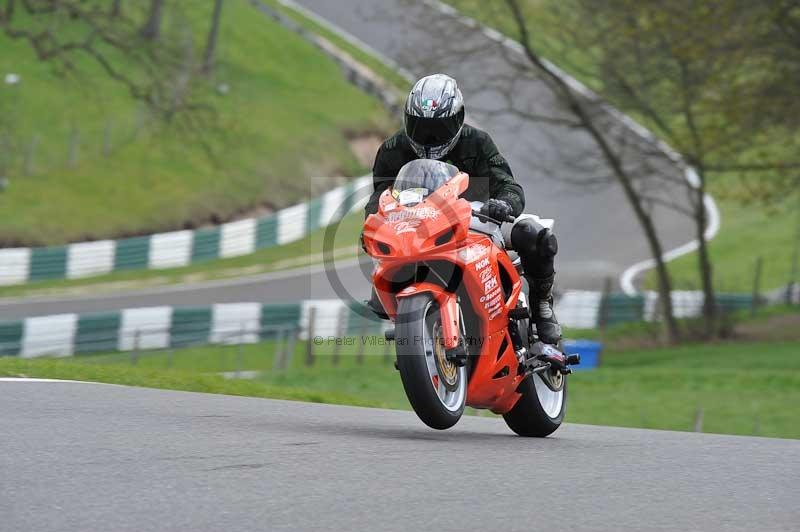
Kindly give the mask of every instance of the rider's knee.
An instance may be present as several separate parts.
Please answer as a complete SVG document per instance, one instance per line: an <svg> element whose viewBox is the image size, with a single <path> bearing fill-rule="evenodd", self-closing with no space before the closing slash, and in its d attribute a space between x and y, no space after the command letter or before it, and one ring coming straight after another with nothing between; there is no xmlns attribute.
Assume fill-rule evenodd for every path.
<svg viewBox="0 0 800 532"><path fill-rule="evenodd" d="M521 255L535 256L545 258L554 258L558 251L558 242L555 234L548 228L533 219L521 219L514 226L511 233L511 241L513 248Z"/></svg>

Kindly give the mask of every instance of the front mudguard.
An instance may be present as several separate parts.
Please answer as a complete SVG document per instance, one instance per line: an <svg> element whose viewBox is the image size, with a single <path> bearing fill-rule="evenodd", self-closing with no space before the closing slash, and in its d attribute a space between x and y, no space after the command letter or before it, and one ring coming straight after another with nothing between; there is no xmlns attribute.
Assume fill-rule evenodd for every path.
<svg viewBox="0 0 800 532"><path fill-rule="evenodd" d="M445 348L449 350L457 347L460 342L460 314L458 306L458 300L456 294L447 291L442 287L432 283L424 282L411 285L402 290L396 297L400 299L409 297L424 293L430 293L439 306L442 325L442 331Z"/></svg>

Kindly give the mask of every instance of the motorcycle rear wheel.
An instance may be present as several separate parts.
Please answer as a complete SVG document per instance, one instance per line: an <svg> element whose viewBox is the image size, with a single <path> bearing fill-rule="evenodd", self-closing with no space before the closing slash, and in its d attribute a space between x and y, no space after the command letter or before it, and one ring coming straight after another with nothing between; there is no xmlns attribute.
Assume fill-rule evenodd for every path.
<svg viewBox="0 0 800 532"><path fill-rule="evenodd" d="M409 402L420 419L429 427L440 430L448 429L457 423L462 415L466 404L467 372L465 367L459 367L446 360L442 342L441 319L438 307L431 294L424 293L401 299L398 305L398 313L395 338L398 370Z"/></svg>
<svg viewBox="0 0 800 532"><path fill-rule="evenodd" d="M563 375L552 373L548 375L535 374L530 376L521 383L519 390L522 396L510 412L503 415L504 420L511 430L520 436L527 437L546 437L559 428L563 421L566 412L567 394L567 378Z"/></svg>

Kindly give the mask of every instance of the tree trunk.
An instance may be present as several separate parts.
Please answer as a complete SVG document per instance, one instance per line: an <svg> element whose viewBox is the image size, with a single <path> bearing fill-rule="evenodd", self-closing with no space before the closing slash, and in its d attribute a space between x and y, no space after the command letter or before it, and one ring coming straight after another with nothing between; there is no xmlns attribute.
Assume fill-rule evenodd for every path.
<svg viewBox="0 0 800 532"><path fill-rule="evenodd" d="M203 73L208 74L213 70L216 47L221 19L223 0L215 0L214 8L212 18L210 31L209 31L204 55L203 66Z"/></svg>
<svg viewBox="0 0 800 532"><path fill-rule="evenodd" d="M644 232L652 255L656 263L655 269L658 283L658 294L664 329L664 338L668 344L677 344L680 340L680 334L674 314L673 304L671 299L672 287L671 279L665 262L663 258L664 252L656 231L652 218L648 215L636 194L629 179L625 176L617 175L633 208L636 216Z"/></svg>
<svg viewBox="0 0 800 532"><path fill-rule="evenodd" d="M162 15L164 0L151 0L149 13L147 21L139 33L147 40L158 40L160 35Z"/></svg>
<svg viewBox="0 0 800 532"><path fill-rule="evenodd" d="M119 17L121 14L122 10L121 6L122 0L113 0L110 16L113 18Z"/></svg>
<svg viewBox="0 0 800 532"><path fill-rule="evenodd" d="M716 299L713 281L713 269L708 250L708 245L705 234L708 222L705 204L705 178L702 168L696 168L699 178L699 184L696 191L697 197L695 203L695 221L698 244L698 256L699 268L704 299L703 304L703 314L705 334L706 338L713 338L717 336L717 312Z"/></svg>

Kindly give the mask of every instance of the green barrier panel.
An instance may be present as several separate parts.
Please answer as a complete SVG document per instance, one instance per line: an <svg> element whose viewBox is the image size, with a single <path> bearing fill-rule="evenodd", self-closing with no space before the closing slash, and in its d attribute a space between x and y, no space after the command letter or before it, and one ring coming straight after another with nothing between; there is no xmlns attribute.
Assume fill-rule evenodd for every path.
<svg viewBox="0 0 800 532"><path fill-rule="evenodd" d="M259 249L268 248L277 245L278 219L276 215L258 219L256 227L256 248Z"/></svg>
<svg viewBox="0 0 800 532"><path fill-rule="evenodd" d="M261 337L263 339L274 336L274 328L285 327L290 328L299 326L301 311L301 304L276 304L274 305L265 305L262 307L261 326L262 330Z"/></svg>
<svg viewBox="0 0 800 532"><path fill-rule="evenodd" d="M606 325L612 325L625 322L642 321L644 312L644 296L628 296L624 294L610 294L604 298L600 312L605 312L605 317ZM602 314L598 319L603 320Z"/></svg>
<svg viewBox="0 0 800 532"><path fill-rule="evenodd" d="M351 336L359 336L364 335L369 336L378 335L382 336L383 324L385 322L366 309L363 304L355 302L348 303L349 310L346 331L346 335Z"/></svg>
<svg viewBox="0 0 800 532"><path fill-rule="evenodd" d="M753 308L752 307L753 299L751 294L736 294L724 293L717 295L716 299L718 307L724 312L734 312Z"/></svg>
<svg viewBox="0 0 800 532"><path fill-rule="evenodd" d="M123 270L146 269L149 263L150 236L145 236L119 240L117 242L114 260L114 271Z"/></svg>
<svg viewBox="0 0 800 532"><path fill-rule="evenodd" d="M192 263L209 260L217 259L219 256L219 250L221 235L220 228L212 228L200 229L194 232L191 260Z"/></svg>
<svg viewBox="0 0 800 532"><path fill-rule="evenodd" d="M113 313L79 316L75 341L75 353L79 355L83 354L118 351L119 330L121 318L120 313Z"/></svg>
<svg viewBox="0 0 800 532"><path fill-rule="evenodd" d="M172 315L171 338L170 343L171 347L184 347L198 345L207 345L209 342L209 336L211 328L212 316L212 308L175 308Z"/></svg>
<svg viewBox="0 0 800 532"><path fill-rule="evenodd" d="M21 350L21 344L24 326L22 322L9 322L5 323L0 323L0 356L17 356Z"/></svg>
<svg viewBox="0 0 800 532"><path fill-rule="evenodd" d="M320 228L320 217L322 209L322 198L316 198L308 202L306 221L306 235Z"/></svg>
<svg viewBox="0 0 800 532"><path fill-rule="evenodd" d="M66 277L66 270L67 248L63 246L40 248L33 248L31 251L31 259L29 279L30 282L48 279L62 279Z"/></svg>

